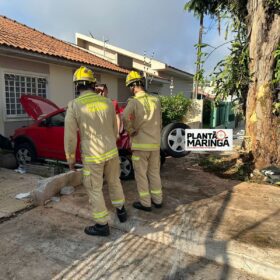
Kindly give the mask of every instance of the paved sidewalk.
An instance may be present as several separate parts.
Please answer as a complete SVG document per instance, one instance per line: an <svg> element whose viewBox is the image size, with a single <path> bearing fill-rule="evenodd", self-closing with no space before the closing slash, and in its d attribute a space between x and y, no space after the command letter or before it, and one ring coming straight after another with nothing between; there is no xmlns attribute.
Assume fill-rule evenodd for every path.
<svg viewBox="0 0 280 280"><path fill-rule="evenodd" d="M132 202L137 199L134 181L124 182L124 188L128 203L129 221L123 225L119 223L112 208L110 224L115 228L144 237L149 240L162 243L184 253L206 258L224 265L228 265L270 279L280 279L280 205L280 189L272 186L247 183L222 179L203 171L198 166L193 166L185 159L168 159L162 173L165 199L163 209L154 209L152 213L141 212L131 207ZM78 187L73 195L67 197L63 197L61 202L52 205L55 209L89 219L92 218L87 196L83 187ZM109 194L105 191L107 199ZM110 205L109 199L106 205Z"/></svg>
<svg viewBox="0 0 280 280"><path fill-rule="evenodd" d="M15 199L15 196L20 193L26 193L31 191L36 188L37 184L41 177L36 175L30 174L21 174L17 173L13 170L8 169L0 168L0 220L8 218L13 215L17 212L29 208L33 203L29 200L21 200Z"/></svg>
<svg viewBox="0 0 280 280"><path fill-rule="evenodd" d="M28 280L32 279L41 280L58 280L62 279L73 280L113 280L117 279L130 280L181 280L185 279L200 280L234 279L245 280L261 280L261 278L253 276L245 272L198 257L193 256L171 246L131 233L126 233L112 227L110 237L96 237L88 236L83 233L83 227L91 221L50 208L38 207L1 224L0 225L0 280Z"/></svg>
<svg viewBox="0 0 280 280"><path fill-rule="evenodd" d="M164 208L154 210L150 213L142 212L131 207L137 197L135 181L123 182L126 197L129 220L123 224L119 223L110 203L106 185L104 189L107 204L110 211L111 236L105 238L88 236L83 233L84 226L91 224L91 212L86 193L82 186L78 186L73 194L61 197L60 202L49 203L44 207L37 207L0 224L0 279L29 279L80 279L84 280L95 279L157 279L205 279L210 280L221 279L280 279L280 205L280 188L269 186L222 179L204 171L188 158L168 159L162 170L162 176L164 188ZM21 179L27 178L25 173Z"/></svg>

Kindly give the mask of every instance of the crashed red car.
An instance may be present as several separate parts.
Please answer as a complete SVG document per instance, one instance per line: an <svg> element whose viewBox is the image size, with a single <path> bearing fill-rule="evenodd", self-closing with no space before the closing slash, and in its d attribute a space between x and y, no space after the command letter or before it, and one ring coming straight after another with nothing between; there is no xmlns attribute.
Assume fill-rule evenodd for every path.
<svg viewBox="0 0 280 280"><path fill-rule="evenodd" d="M16 129L12 138L14 145L14 150L16 158L19 164L29 163L41 159L52 159L66 162L64 150L64 121L66 112L66 108L60 108L55 104L49 100L44 98L32 95L22 95L20 101L24 109L29 116L34 119L34 123L28 126ZM184 145L185 129L190 127L182 123L171 123L163 128L161 140L161 159L163 163L166 156L179 157L184 156L189 153L184 150ZM123 130L117 143L120 158L121 170L121 179L129 179L133 177L133 169L131 159L131 154L129 137L125 131ZM77 147L76 156L77 162L81 162L81 157L79 149ZM79 141L77 146L79 148Z"/></svg>
<svg viewBox="0 0 280 280"><path fill-rule="evenodd" d="M20 101L24 109L29 116L34 119L34 123L28 126L17 129L12 137L14 144L14 150L17 161L21 164L33 162L39 159L52 159L62 161L66 161L64 150L64 121L66 112L66 108L60 108L55 104L49 100L41 97L30 95L22 95ZM117 142L117 146L119 150L121 165L121 179L127 179L133 176L133 170L130 157L131 154L128 133L123 132L120 138ZM77 162L81 164L81 157L79 149L77 149L76 154ZM79 138L78 143L77 147L79 147Z"/></svg>

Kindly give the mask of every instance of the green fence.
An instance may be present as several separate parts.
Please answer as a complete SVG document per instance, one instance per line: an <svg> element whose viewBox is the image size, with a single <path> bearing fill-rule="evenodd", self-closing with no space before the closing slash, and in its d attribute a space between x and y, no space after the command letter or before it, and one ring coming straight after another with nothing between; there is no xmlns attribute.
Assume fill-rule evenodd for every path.
<svg viewBox="0 0 280 280"><path fill-rule="evenodd" d="M204 107L203 124L204 127L214 128L218 127L229 128L233 128L235 124L235 116L232 109L232 103L230 102L221 102L217 105L212 101L207 100ZM209 107L211 108L209 111Z"/></svg>

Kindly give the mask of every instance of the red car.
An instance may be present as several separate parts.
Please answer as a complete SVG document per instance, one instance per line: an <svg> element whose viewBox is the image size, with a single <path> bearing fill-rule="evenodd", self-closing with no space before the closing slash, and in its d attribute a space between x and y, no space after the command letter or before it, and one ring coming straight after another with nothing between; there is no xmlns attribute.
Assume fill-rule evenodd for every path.
<svg viewBox="0 0 280 280"><path fill-rule="evenodd" d="M27 163L41 159L52 159L66 162L64 150L64 121L66 112L66 108L60 108L55 104L49 100L44 98L32 95L22 95L20 101L27 114L36 121L31 125L17 129L12 137L14 145L14 150L16 158L19 164ZM163 163L166 156L171 156L176 158L186 156L189 152L184 151L185 135L185 129L189 128L186 124L175 122L169 124L163 128L161 140L161 162ZM133 169L131 159L131 154L129 137L125 131L123 131L120 138L117 142L121 165L121 179L129 179L133 177ZM77 162L81 162L81 158L79 148L76 152Z"/></svg>
<svg viewBox="0 0 280 280"><path fill-rule="evenodd" d="M12 137L14 144L14 149L17 161L21 164L32 162L41 159L53 159L66 162L66 159L64 151L64 121L66 112L66 108L60 108L55 104L49 100L41 97L30 95L22 95L20 101L27 114L36 121L28 126L17 129ZM123 132L117 144L119 150L121 165L121 179L127 179L133 177L133 170L131 162L131 155L129 138L126 132ZM76 154L77 162L81 163L81 157L79 149L77 149ZM79 147L79 138L77 147Z"/></svg>

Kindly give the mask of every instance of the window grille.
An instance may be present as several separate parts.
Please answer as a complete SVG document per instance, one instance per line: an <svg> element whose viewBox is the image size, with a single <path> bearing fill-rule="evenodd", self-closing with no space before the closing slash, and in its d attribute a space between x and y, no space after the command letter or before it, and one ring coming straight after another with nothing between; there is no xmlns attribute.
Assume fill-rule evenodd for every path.
<svg viewBox="0 0 280 280"><path fill-rule="evenodd" d="M25 117L25 112L21 105L19 100L22 94L28 94L40 96L46 98L47 94L47 79L38 77L27 76L12 74L4 74L5 86L6 110L6 115L9 117Z"/></svg>

